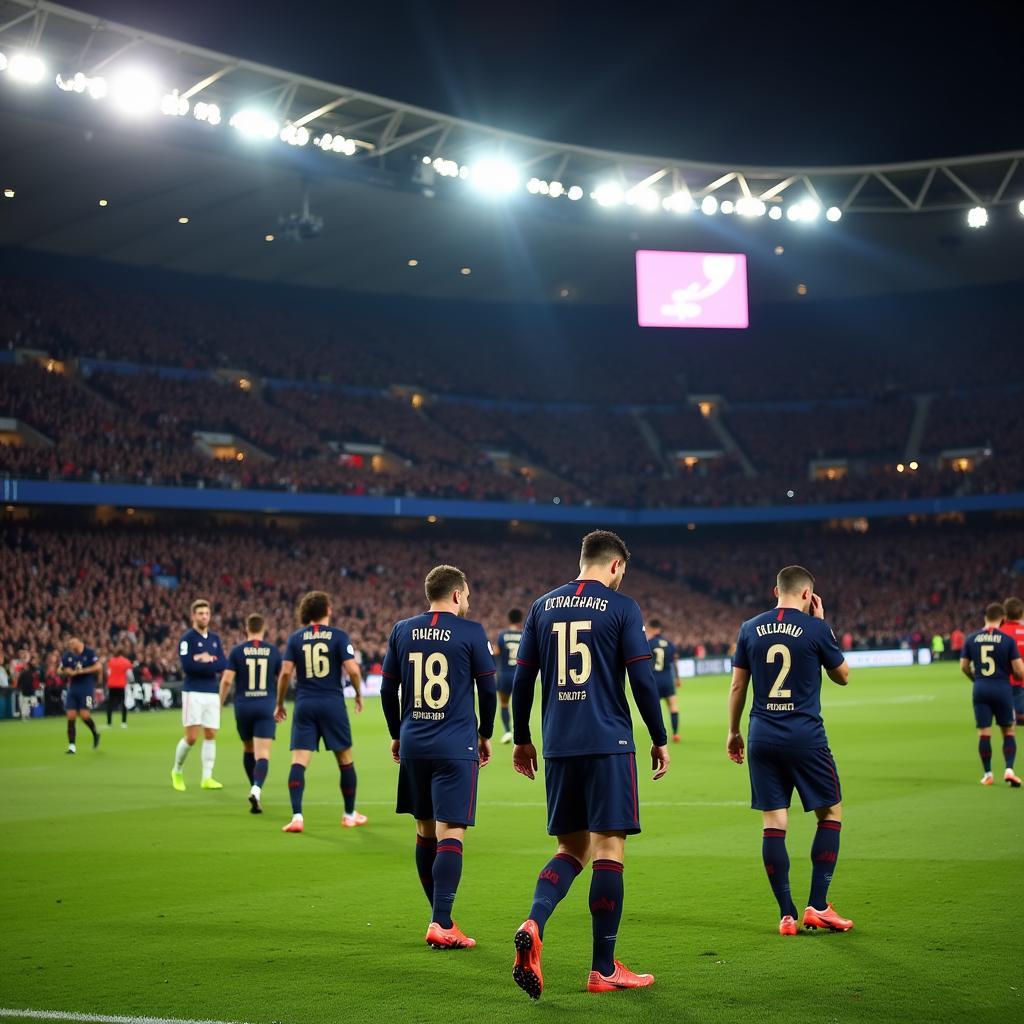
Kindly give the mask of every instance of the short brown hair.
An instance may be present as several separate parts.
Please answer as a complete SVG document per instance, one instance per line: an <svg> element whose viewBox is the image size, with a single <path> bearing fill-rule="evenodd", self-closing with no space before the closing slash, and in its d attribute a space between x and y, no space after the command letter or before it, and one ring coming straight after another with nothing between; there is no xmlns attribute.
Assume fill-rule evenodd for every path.
<svg viewBox="0 0 1024 1024"><path fill-rule="evenodd" d="M265 624L263 615L256 613L250 613L246 619L246 629L248 633L254 634L263 632Z"/></svg>
<svg viewBox="0 0 1024 1024"><path fill-rule="evenodd" d="M465 590L468 585L467 579L463 571L454 566L445 564L434 567L426 576L424 582L424 590L428 603L446 599L456 590L460 591Z"/></svg>
<svg viewBox="0 0 1024 1024"><path fill-rule="evenodd" d="M809 570L799 565L790 565L779 571L777 578L777 586L780 593L794 594L801 591L808 586L813 590L815 578Z"/></svg>
<svg viewBox="0 0 1024 1024"><path fill-rule="evenodd" d="M593 565L609 561L617 557L628 563L630 556L630 552L622 538L612 531L602 530L596 530L585 535L582 541L580 560L581 565Z"/></svg>
<svg viewBox="0 0 1024 1024"><path fill-rule="evenodd" d="M330 597L326 592L318 591L311 591L304 595L300 602L298 609L298 617L301 625L306 625L328 616L330 609Z"/></svg>
<svg viewBox="0 0 1024 1024"><path fill-rule="evenodd" d="M1019 621L1024 615L1024 603L1020 598L1014 597L1010 597L1004 601L1004 606L1006 618L1015 621Z"/></svg>
<svg viewBox="0 0 1024 1024"><path fill-rule="evenodd" d="M196 611L203 607L210 608L210 602L206 599L200 598L192 601L190 608L190 612L193 616L196 612Z"/></svg>
<svg viewBox="0 0 1024 1024"><path fill-rule="evenodd" d="M1006 610L1003 604L998 602L993 602L986 606L984 614L986 622L1001 622L1006 616Z"/></svg>

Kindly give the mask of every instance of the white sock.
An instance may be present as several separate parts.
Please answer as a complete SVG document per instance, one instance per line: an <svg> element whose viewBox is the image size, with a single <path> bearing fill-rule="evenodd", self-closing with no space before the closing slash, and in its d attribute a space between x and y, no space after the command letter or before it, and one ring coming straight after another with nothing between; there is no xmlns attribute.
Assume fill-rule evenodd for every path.
<svg viewBox="0 0 1024 1024"><path fill-rule="evenodd" d="M251 788L250 794L258 800L261 798L261 787L255 784L253 784Z"/></svg>
<svg viewBox="0 0 1024 1024"><path fill-rule="evenodd" d="M174 772L181 772L185 760L192 747L183 739L178 741L174 761Z"/></svg>
<svg viewBox="0 0 1024 1024"><path fill-rule="evenodd" d="M292 821L303 821L303 813L293 813Z"/></svg>
<svg viewBox="0 0 1024 1024"><path fill-rule="evenodd" d="M201 752L202 774L203 779L208 779L212 777L215 762L216 752L216 740L204 740L202 746Z"/></svg>

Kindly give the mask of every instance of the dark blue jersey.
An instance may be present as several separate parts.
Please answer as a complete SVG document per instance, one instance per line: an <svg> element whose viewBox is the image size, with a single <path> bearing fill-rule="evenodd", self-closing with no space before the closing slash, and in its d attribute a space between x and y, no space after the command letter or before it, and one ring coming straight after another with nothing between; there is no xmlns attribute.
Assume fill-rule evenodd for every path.
<svg viewBox="0 0 1024 1024"><path fill-rule="evenodd" d="M1002 683L1011 684L1013 678L1012 661L1022 656L1014 638L996 628L991 630L980 630L969 634L962 649L961 656L971 662L975 683Z"/></svg>
<svg viewBox="0 0 1024 1024"><path fill-rule="evenodd" d="M498 634L496 642L497 653L495 659L499 678L510 680L514 677L517 661L519 648L522 638L522 630L509 629Z"/></svg>
<svg viewBox="0 0 1024 1024"><path fill-rule="evenodd" d="M235 646L228 656L228 668L235 672L235 708L240 711L244 708L259 710L268 710L272 713L276 700L277 681L282 659L276 646L264 641L248 640Z"/></svg>
<svg viewBox="0 0 1024 1024"><path fill-rule="evenodd" d="M534 603L525 623L517 663L529 672L517 674L513 697L516 714L516 743L529 741L529 712L537 668L541 673L543 748L545 758L634 752L632 724L624 683L628 664L652 659L638 603L597 581L577 580L557 588ZM655 741L666 742L656 690L648 669L640 689L631 675L636 701ZM529 694L517 693L525 685Z"/></svg>
<svg viewBox="0 0 1024 1024"><path fill-rule="evenodd" d="M650 639L649 643L652 659L652 670L656 683L674 685L675 679L675 663L676 653L674 645L662 636L658 635Z"/></svg>
<svg viewBox="0 0 1024 1024"><path fill-rule="evenodd" d="M479 623L463 619L450 612L428 612L397 623L392 631L382 669L386 691L382 685L382 699L393 738L399 738L401 758L477 760L478 756L478 727L474 697L474 681L481 694L480 734L489 737L493 726L495 698L495 666L484 629ZM396 687L400 690L400 730L395 737Z"/></svg>
<svg viewBox="0 0 1024 1024"><path fill-rule="evenodd" d="M343 630L327 625L311 624L300 629L292 634L287 643L284 658L294 664L296 681L296 699L307 697L344 697L343 663L355 657L355 652L348 636Z"/></svg>
<svg viewBox="0 0 1024 1024"><path fill-rule="evenodd" d="M94 649L84 645L82 652L77 655L69 651L65 652L61 657L61 666L66 669L99 668L99 659ZM86 687L95 687L99 679L98 672L67 677L70 685Z"/></svg>
<svg viewBox="0 0 1024 1024"><path fill-rule="evenodd" d="M213 693L218 693L220 673L228 666L219 637L210 631L205 636L192 627L182 637L179 643L179 656L184 676L183 691ZM213 660L195 660L199 655L213 655Z"/></svg>
<svg viewBox="0 0 1024 1024"><path fill-rule="evenodd" d="M820 709L821 668L832 669L843 663L844 656L831 629L825 621L795 609L775 608L748 620L741 626L732 665L750 671L753 683L753 696L749 725L749 740L806 748L824 747L828 745Z"/></svg>

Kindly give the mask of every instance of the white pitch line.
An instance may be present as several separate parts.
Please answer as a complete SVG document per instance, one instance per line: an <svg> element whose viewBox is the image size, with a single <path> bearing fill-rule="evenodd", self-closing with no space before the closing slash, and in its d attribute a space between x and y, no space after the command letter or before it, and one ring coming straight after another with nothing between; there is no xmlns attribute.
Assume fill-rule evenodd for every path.
<svg viewBox="0 0 1024 1024"><path fill-rule="evenodd" d="M143 1016L127 1016L48 1010L0 1008L0 1017L15 1018L27 1018L45 1020L79 1022L96 1022L96 1024L244 1024L244 1022L230 1022L207 1020L197 1020Z"/></svg>

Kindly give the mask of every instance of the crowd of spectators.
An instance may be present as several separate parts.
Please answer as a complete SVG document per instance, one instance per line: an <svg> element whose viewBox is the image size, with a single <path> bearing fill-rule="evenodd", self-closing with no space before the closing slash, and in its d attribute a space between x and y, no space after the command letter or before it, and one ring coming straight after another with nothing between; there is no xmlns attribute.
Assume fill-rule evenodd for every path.
<svg viewBox="0 0 1024 1024"><path fill-rule="evenodd" d="M314 588L332 593L335 618L350 632L365 670L380 663L393 622L423 609L422 581L427 568L445 561L465 569L473 587L472 610L492 635L502 628L509 607L527 608L538 595L576 575L574 542L527 537L455 540L442 532L329 533L311 523L301 529L208 526L192 530L177 525L98 526L8 525L0 536L0 662L16 675L28 663L42 683L56 672L56 659L70 635L80 635L107 655L119 647L130 652L141 679L164 680L177 674L176 641L188 624L188 603L198 595L212 600L215 628L229 644L241 639L245 614L257 610L267 616L270 637L280 644L295 626L294 611L301 593ZM1012 568L1024 564L1024 530L984 528L924 526L895 533L841 534L809 529L756 537L747 533L703 539L700 532L688 534L686 543L632 537L635 555L623 586L650 617L659 617L683 653L722 654L730 650L740 621L772 604L773 576L782 564L799 561L815 571L830 621L849 646L919 645L932 636L973 625L986 601L1020 591L1024 581Z"/></svg>

